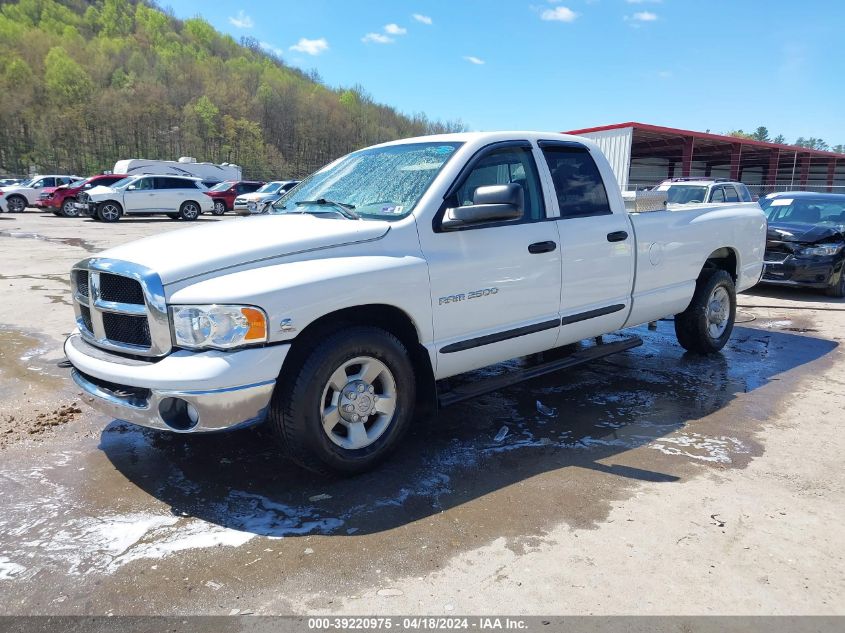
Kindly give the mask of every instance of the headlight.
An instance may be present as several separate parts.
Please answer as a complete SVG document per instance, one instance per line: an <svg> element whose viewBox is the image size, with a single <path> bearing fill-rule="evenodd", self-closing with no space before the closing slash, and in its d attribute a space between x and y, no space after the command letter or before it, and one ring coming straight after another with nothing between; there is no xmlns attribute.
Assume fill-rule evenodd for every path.
<svg viewBox="0 0 845 633"><path fill-rule="evenodd" d="M803 248L798 252L799 256L811 257L816 256L832 256L837 254L843 248L843 244L820 244L815 246Z"/></svg>
<svg viewBox="0 0 845 633"><path fill-rule="evenodd" d="M177 346L196 349L203 348L230 349L252 344L267 342L267 317L263 310L255 307L235 305L179 305L171 307L171 317Z"/></svg>

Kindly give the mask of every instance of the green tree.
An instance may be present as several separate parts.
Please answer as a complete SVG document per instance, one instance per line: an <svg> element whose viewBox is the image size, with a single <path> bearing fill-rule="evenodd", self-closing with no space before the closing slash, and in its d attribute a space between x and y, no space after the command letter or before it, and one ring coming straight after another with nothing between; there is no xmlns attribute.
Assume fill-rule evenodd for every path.
<svg viewBox="0 0 845 633"><path fill-rule="evenodd" d="M89 97L92 91L92 83L86 71L74 60L70 57L65 49L61 47L52 47L45 59L45 84L50 98L58 103L72 104L81 102Z"/></svg>
<svg viewBox="0 0 845 633"><path fill-rule="evenodd" d="M760 126L750 135L752 139L759 141L769 141L769 133L768 129L764 126Z"/></svg>

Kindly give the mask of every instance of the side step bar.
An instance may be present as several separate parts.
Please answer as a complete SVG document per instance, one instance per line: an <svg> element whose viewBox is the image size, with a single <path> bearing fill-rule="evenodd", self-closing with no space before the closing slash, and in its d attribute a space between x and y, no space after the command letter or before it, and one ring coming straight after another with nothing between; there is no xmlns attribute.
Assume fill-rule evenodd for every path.
<svg viewBox="0 0 845 633"><path fill-rule="evenodd" d="M586 363L643 345L643 340L639 337L631 337L610 343L599 343L573 353L567 357L527 367L511 372L458 386L451 390L438 394L438 403L441 408L519 383L540 376Z"/></svg>

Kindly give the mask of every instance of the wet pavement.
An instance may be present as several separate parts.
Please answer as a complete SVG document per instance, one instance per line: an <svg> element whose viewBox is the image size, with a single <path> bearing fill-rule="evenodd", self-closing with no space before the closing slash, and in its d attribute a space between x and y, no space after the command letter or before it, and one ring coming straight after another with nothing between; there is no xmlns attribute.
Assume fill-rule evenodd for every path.
<svg viewBox="0 0 845 633"><path fill-rule="evenodd" d="M647 539L649 529L639 517L619 535L618 509L642 507L709 480L713 488L674 517L658 517L663 523L683 523L683 511L722 533L728 509L712 510L721 484L758 461L764 465L774 439L764 432L799 395L819 402L819 420L832 414L823 402L840 396L842 382L828 383L828 395L814 380L838 368L841 337L831 325L845 310L844 303L809 303L805 312L798 297L787 309L777 293L762 292L741 309L732 341L722 354L704 358L685 354L675 341L672 321L660 321L656 331L637 329L645 344L626 352L455 405L414 426L395 456L374 472L347 479L314 477L284 462L261 427L212 436L180 436L141 429L85 410L40 438L13 442L0 453L0 595L4 614L305 613L387 608L384 600L410 599L402 605L425 612L455 608L433 593L411 597L410 588L445 576L443 592L459 596L463 582L453 569L456 561L499 543L517 561L548 550L545 565L527 576L537 579L563 565L594 565L601 552L587 543L591 534L614 532L604 548L622 547L620 538ZM62 331L44 326L44 333L7 326L0 330L0 397L24 410L24 388L54 394L55 401L76 395L66 375L43 359ZM517 574L503 565L481 574L482 562L465 591L495 591L513 582L512 596L518 592ZM46 248L67 248L61 233L39 241ZM516 361L475 373L480 376L512 369ZM31 291L50 302L50 288ZM825 495L842 496L838 482ZM514 603L513 611L527 612L530 606ZM78 259L87 255L86 245L78 244ZM800 558L806 538L789 559ZM46 223L29 232L50 233ZM29 270L15 271L28 284ZM831 310L823 323L817 310ZM826 554L841 561L841 550ZM33 274L60 275L47 269ZM701 589L689 580L688 591Z"/></svg>

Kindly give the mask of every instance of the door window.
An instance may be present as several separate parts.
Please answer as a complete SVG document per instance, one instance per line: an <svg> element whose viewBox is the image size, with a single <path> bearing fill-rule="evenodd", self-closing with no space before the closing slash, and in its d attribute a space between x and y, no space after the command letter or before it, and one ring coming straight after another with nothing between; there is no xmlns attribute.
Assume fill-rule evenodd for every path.
<svg viewBox="0 0 845 633"><path fill-rule="evenodd" d="M712 190L710 198L710 202L718 203L725 202L724 187L717 187Z"/></svg>
<svg viewBox="0 0 845 633"><path fill-rule="evenodd" d="M542 150L550 170L560 211L561 218L579 217L612 214L602 176L586 148L580 147L548 145Z"/></svg>
<svg viewBox="0 0 845 633"><path fill-rule="evenodd" d="M734 187L730 185L726 185L724 188L725 192L725 202L739 202L739 198L737 193Z"/></svg>
<svg viewBox="0 0 845 633"><path fill-rule="evenodd" d="M538 172L531 151L521 147L506 147L493 150L479 160L447 203L449 207L472 205L476 189L484 186L508 184L517 184L522 187L524 195L524 213L521 221L534 221L546 218ZM508 223L519 222L519 219Z"/></svg>

